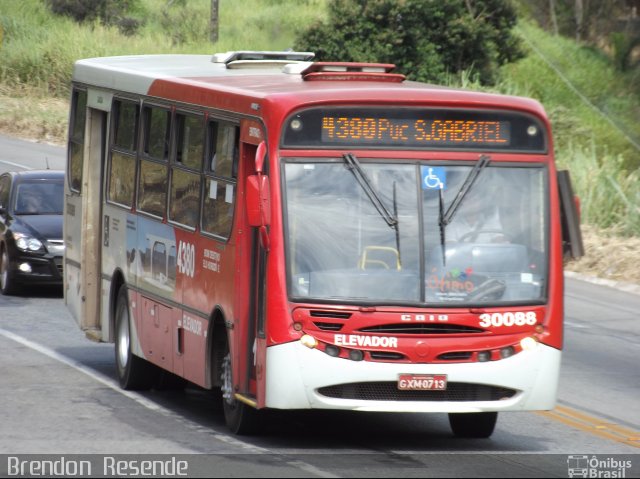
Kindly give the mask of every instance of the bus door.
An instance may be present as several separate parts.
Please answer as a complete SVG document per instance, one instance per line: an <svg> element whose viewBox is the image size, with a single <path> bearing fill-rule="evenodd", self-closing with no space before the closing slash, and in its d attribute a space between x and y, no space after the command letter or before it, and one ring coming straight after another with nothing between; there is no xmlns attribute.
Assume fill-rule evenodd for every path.
<svg viewBox="0 0 640 479"><path fill-rule="evenodd" d="M102 328L103 323L108 325L108 311L102 312L101 284L102 280L101 255L102 239L102 186L101 175L105 160L105 144L107 132L107 116L111 103L111 94L89 89L87 97L85 136L81 185L77 185L80 195L67 195L67 214L73 213L73 220L67 222L66 238L71 245L72 253L67 257L73 257L79 264L79 272L76 285L71 285L79 290L79 294L67 294L67 298L74 297L81 301L74 309L78 312L77 320L88 337L95 340L109 340L109 327ZM78 226L80 230L76 236Z"/></svg>
<svg viewBox="0 0 640 479"><path fill-rule="evenodd" d="M258 407L265 407L266 359L265 308L266 286L266 264L268 252L268 245L265 241L266 225L256 225L256 219L252 220L248 205L244 222L247 233L244 245L239 249L247 252L244 270L248 273L248 281L242 281L246 288L238 289L245 292L246 308L240 308L246 315L247 321L240 321L239 325L243 331L236 340L240 368L235 368L239 375L240 389L247 392ZM241 124L241 151L243 168L241 172L244 178L245 196L247 204L251 201L250 183L261 175L268 184L268 179L263 171L266 167L266 149L264 141L260 146L256 145L263 137L261 126L253 122L248 121ZM256 161L261 154L264 165L256 166L260 161Z"/></svg>

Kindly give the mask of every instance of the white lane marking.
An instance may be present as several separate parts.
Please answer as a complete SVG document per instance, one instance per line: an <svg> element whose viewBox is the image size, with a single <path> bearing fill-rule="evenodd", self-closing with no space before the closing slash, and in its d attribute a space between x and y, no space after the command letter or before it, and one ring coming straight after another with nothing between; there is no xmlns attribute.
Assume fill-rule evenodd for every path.
<svg viewBox="0 0 640 479"><path fill-rule="evenodd" d="M4 160L0 160L0 163L3 163L12 166L20 168L27 170L33 170L33 168L20 164Z"/></svg>
<svg viewBox="0 0 640 479"><path fill-rule="evenodd" d="M331 478L336 478L341 477L322 470L314 466L301 461L295 460L297 461L288 461L287 464L305 471L316 475L320 477Z"/></svg>
<svg viewBox="0 0 640 479"><path fill-rule="evenodd" d="M103 374L97 372L70 358L64 356L48 348L9 331L0 328L0 335L8 339L18 343L70 367L88 376L92 379L136 402L147 409L160 413L168 417L175 418L188 425L193 429L211 434L212 430L181 417L172 411L153 402L136 392L123 390L116 381ZM222 442L241 449L248 453L257 454L277 454L273 451L249 444L228 435L219 433L212 433L213 437ZM304 462L296 460L285 462L290 465L320 477L333 478L340 477Z"/></svg>
<svg viewBox="0 0 640 479"><path fill-rule="evenodd" d="M151 411L158 412L168 417L177 418L185 423L198 430L211 433L211 429L205 428L199 425L181 417L172 411L149 400L140 394L132 391L128 391L121 389L118 383L107 376L97 372L72 359L64 356L46 347L22 337L4 329L0 328L0 335L64 364L88 376L92 379L134 401ZM270 451L244 442L227 435L214 432L213 436L217 439L223 442L242 449L248 452L258 454L270 453Z"/></svg>

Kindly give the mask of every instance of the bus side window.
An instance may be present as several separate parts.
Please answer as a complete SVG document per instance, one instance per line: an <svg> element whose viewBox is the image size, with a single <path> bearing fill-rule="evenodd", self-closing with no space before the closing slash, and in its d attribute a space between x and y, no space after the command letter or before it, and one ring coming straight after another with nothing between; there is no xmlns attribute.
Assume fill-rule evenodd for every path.
<svg viewBox="0 0 640 479"><path fill-rule="evenodd" d="M205 172L205 182L202 225L203 231L225 238L229 237L231 230L235 204L237 181L238 145L239 137L237 125L223 122L210 121L207 128L207 142L208 148Z"/></svg>
<svg viewBox="0 0 640 479"><path fill-rule="evenodd" d="M152 214L159 217L164 217L166 206L168 165L170 120L171 114L169 110L163 108L146 106L143 111L143 123L142 127L143 135L143 158L140 162L140 168L138 184L138 201L137 206L139 210Z"/></svg>
<svg viewBox="0 0 640 479"><path fill-rule="evenodd" d="M222 122L210 121L208 127L208 139L209 147L207 167L206 171L214 174L220 177L237 178L238 137L238 127L232 124Z"/></svg>
<svg viewBox="0 0 640 479"><path fill-rule="evenodd" d="M68 152L68 178L69 186L72 191L81 192L84 146L84 139L86 118L87 96L87 92L83 90L74 90L72 97L72 110L70 118L70 122Z"/></svg>
<svg viewBox="0 0 640 479"><path fill-rule="evenodd" d="M145 155L157 160L167 161L169 152L170 119L171 115L170 111L163 108L146 106L144 109L144 124L143 128L144 134L144 142L143 151Z"/></svg>
<svg viewBox="0 0 640 479"><path fill-rule="evenodd" d="M134 102L116 99L113 106L112 125L112 138L109 159L109 184L107 192L108 200L129 207L133 205L135 185L137 130L139 111L138 104Z"/></svg>
<svg viewBox="0 0 640 479"><path fill-rule="evenodd" d="M177 113L176 118L175 138L176 142L176 153L175 160L171 167L171 181L169 205L169 219L183 225L193 228L197 227L199 216L201 181L201 167L203 159L204 145L204 125L202 116L181 113Z"/></svg>
<svg viewBox="0 0 640 479"><path fill-rule="evenodd" d="M203 121L200 116L183 114L176 114L176 163L180 164L188 168L199 171L201 167L204 148L204 136Z"/></svg>

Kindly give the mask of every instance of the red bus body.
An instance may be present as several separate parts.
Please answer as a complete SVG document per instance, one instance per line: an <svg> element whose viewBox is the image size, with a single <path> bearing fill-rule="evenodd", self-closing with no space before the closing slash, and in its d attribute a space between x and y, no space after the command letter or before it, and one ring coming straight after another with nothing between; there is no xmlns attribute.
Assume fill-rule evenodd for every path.
<svg viewBox="0 0 640 479"><path fill-rule="evenodd" d="M563 338L563 251L560 205L549 122L539 102L529 99L442 88L406 81L391 72L352 66L342 72L328 72L313 64L245 69L199 55L93 58L75 63L65 220L66 224L65 299L74 317L92 339L118 342L118 292L124 287L128 295L130 355L208 389L221 385L241 407L292 409L314 408L406 412L482 413L499 411L549 409L554 407ZM378 274L398 274L417 291L405 302L401 286L390 297L340 300L346 287L332 289L332 281L344 268L304 271L302 249L314 245L304 211L322 216L321 199L341 199L322 183L319 169L342 181L339 168L346 153L360 159L365 177L374 178L374 189L386 187L395 163L402 165L393 184L393 204L429 164L447 172L451 185L470 170L482 154L491 158L488 170L520 178L529 167L539 179L523 179L543 210L532 234L521 217L529 202L521 201L518 227L542 245L544 259L519 273L512 301L470 300L477 268L435 271L437 267L401 264L400 253L410 249L422 263L445 248L433 226L427 227L428 206L437 201L428 187L416 188L416 197L422 198L414 220L407 212L394 214L403 229L416 228L415 238L433 235L433 247L413 248L404 236L395 245L369 245L358 255L359 271L346 272L365 284ZM497 124L515 138L517 128L500 115L517 115L536 124L541 146L528 151L483 145L480 150L473 147L478 129ZM358 142L360 136L406 137L410 123L422 130L412 112L458 112L461 119L427 123L449 143L422 147ZM226 176L207 168L224 127L235 143L234 172ZM328 120L340 126L304 140L288 140L293 119L306 118L303 128L326 111L338 112ZM180 128L187 123L202 126L202 148L193 143L199 166L190 166L176 154L194 129ZM165 157L154 158L149 143L155 123L148 119L158 112L167 119ZM135 112L135 129L130 149L118 137L126 107ZM305 173L319 176L308 184L323 190L317 205L303 195L307 186L295 182ZM205 231L208 211L219 213L229 207L233 217L216 219L228 232ZM349 204L370 210L366 196L348 179ZM480 240L457 251L492 255L499 250ZM227 349L232 373L232 391L221 378ZM483 272L485 283L509 290L509 280L490 278ZM387 236L385 225L362 229L363 234ZM256 171L256 151L265 152L263 171ZM380 116L386 111L401 111L403 116L388 121ZM503 251L516 257L520 250L512 242ZM331 134L344 144L322 145ZM387 255L398 255L398 263L377 258ZM535 267L544 269L541 285ZM363 222L378 221L368 212ZM387 271L374 273L373 263ZM413 208L411 200L399 208Z"/></svg>

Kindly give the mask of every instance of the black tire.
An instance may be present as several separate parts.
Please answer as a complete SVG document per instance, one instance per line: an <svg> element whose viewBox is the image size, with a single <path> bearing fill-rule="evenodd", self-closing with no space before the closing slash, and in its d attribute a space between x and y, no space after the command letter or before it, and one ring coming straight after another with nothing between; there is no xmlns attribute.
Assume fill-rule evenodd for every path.
<svg viewBox="0 0 640 479"><path fill-rule="evenodd" d="M168 371L164 370L160 370L156 378L156 382L153 387L158 390L169 391L177 391L184 390L188 384L187 380Z"/></svg>
<svg viewBox="0 0 640 479"><path fill-rule="evenodd" d="M494 430L497 420L498 412L482 412L480 413L449 413L449 419L450 425L455 436L467 438L487 438L491 436Z"/></svg>
<svg viewBox="0 0 640 479"><path fill-rule="evenodd" d="M156 381L158 374L158 369L153 365L144 359L134 355L131 348L131 318L129 310L129 306L128 295L126 287L122 286L119 290L116 303L115 314L115 351L117 375L122 388L126 390L147 390L151 388Z"/></svg>
<svg viewBox="0 0 640 479"><path fill-rule="evenodd" d="M18 289L11 270L10 265L10 261L6 247L4 245L0 245L0 292L4 295L12 295L17 293Z"/></svg>
<svg viewBox="0 0 640 479"><path fill-rule="evenodd" d="M233 387L231 357L227 346L221 369L221 378L222 384L221 388L222 396L222 406L226 424L232 433L239 435L248 435L256 433L258 429L257 420L258 413L256 409L236 399Z"/></svg>

